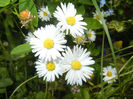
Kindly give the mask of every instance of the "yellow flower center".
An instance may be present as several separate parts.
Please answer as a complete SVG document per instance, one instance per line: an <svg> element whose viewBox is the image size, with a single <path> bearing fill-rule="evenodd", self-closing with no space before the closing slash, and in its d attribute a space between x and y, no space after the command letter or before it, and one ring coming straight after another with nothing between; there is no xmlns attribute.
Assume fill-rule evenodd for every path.
<svg viewBox="0 0 133 99"><path fill-rule="evenodd" d="M88 33L88 37L92 37L92 33Z"/></svg>
<svg viewBox="0 0 133 99"><path fill-rule="evenodd" d="M101 20L100 15L96 15L96 18L99 20Z"/></svg>
<svg viewBox="0 0 133 99"><path fill-rule="evenodd" d="M72 25L74 25L76 21L74 17L67 17L66 20L68 25L74 26Z"/></svg>
<svg viewBox="0 0 133 99"><path fill-rule="evenodd" d="M46 66L47 70L49 71L53 71L55 68L55 64L53 62L49 62Z"/></svg>
<svg viewBox="0 0 133 99"><path fill-rule="evenodd" d="M76 42L80 42L82 39L83 38L80 37L76 38Z"/></svg>
<svg viewBox="0 0 133 99"><path fill-rule="evenodd" d="M112 72L107 72L107 76L111 77L112 76Z"/></svg>
<svg viewBox="0 0 133 99"><path fill-rule="evenodd" d="M72 68L76 70L80 69L81 67L81 63L78 61L76 60L72 62Z"/></svg>
<svg viewBox="0 0 133 99"><path fill-rule="evenodd" d="M43 14L45 16L47 16L47 12L44 11Z"/></svg>
<svg viewBox="0 0 133 99"><path fill-rule="evenodd" d="M53 40L52 40L48 38L48 39L45 40L43 44L45 48L49 49L53 47L54 43Z"/></svg>

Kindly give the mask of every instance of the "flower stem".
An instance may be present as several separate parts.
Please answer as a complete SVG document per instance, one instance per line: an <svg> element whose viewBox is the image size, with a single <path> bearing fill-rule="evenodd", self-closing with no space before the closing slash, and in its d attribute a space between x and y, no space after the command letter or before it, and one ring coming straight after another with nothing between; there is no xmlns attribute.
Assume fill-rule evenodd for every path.
<svg viewBox="0 0 133 99"><path fill-rule="evenodd" d="M102 99L104 99L104 95L103 84L103 60L104 48L104 43L105 37L105 33L103 33L102 48L101 57L101 87Z"/></svg>
<svg viewBox="0 0 133 99"><path fill-rule="evenodd" d="M120 70L119 73L121 73L121 72L125 67L133 58L133 56L130 57L130 58L123 66Z"/></svg>
<svg viewBox="0 0 133 99"><path fill-rule="evenodd" d="M103 26L104 29L107 36L110 47L110 49L111 49L114 62L115 66L116 64L116 59L114 51L112 42L108 29L106 23L105 25L105 21L103 17L97 4L96 0L92 0L93 3L97 11L100 16Z"/></svg>
<svg viewBox="0 0 133 99"><path fill-rule="evenodd" d="M46 85L45 94L45 98L47 98L47 94L48 86L48 82L46 80Z"/></svg>
<svg viewBox="0 0 133 99"><path fill-rule="evenodd" d="M12 99L12 97L17 90L26 83L31 80L37 77L39 75L36 75L26 80L17 87L10 96L9 99Z"/></svg>

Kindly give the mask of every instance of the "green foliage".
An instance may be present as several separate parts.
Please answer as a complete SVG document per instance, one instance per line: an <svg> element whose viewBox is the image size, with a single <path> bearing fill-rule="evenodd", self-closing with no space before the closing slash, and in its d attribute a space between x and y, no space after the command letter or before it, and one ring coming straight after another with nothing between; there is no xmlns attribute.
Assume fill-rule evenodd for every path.
<svg viewBox="0 0 133 99"><path fill-rule="evenodd" d="M41 91L39 92L38 92L35 99L45 99L45 93Z"/></svg>
<svg viewBox="0 0 133 99"><path fill-rule="evenodd" d="M102 28L102 26L96 19L90 18L85 18L85 23L86 21L87 25L86 27L89 29L98 29Z"/></svg>
<svg viewBox="0 0 133 99"><path fill-rule="evenodd" d="M13 84L13 81L9 78L4 78L6 79L1 79L0 82L0 88L7 87Z"/></svg>
<svg viewBox="0 0 133 99"><path fill-rule="evenodd" d="M83 92L84 99L91 99L89 92L89 91L86 87L85 89L84 87Z"/></svg>
<svg viewBox="0 0 133 99"><path fill-rule="evenodd" d="M10 0L0 0L0 7L4 7L7 6L10 2Z"/></svg>
<svg viewBox="0 0 133 99"><path fill-rule="evenodd" d="M77 1L83 4L89 5L93 5L92 1L90 0L79 0Z"/></svg>
<svg viewBox="0 0 133 99"><path fill-rule="evenodd" d="M6 92L6 88L0 88L0 94L5 93Z"/></svg>
<svg viewBox="0 0 133 99"><path fill-rule="evenodd" d="M31 52L32 48L31 50L31 47L29 43L26 43L22 44L16 47L11 51L11 55L21 55L26 53Z"/></svg>
<svg viewBox="0 0 133 99"><path fill-rule="evenodd" d="M51 13L55 13L54 12L56 8L59 3L51 2L47 2L48 8L49 6L49 10Z"/></svg>
<svg viewBox="0 0 133 99"><path fill-rule="evenodd" d="M84 15L85 13L85 7L83 5L78 7L78 12L76 13Z"/></svg>

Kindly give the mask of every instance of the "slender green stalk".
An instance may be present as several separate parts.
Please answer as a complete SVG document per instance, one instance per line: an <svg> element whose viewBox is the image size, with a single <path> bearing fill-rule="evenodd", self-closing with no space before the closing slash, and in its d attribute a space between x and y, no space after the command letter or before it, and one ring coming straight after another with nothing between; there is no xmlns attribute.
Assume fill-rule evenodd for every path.
<svg viewBox="0 0 133 99"><path fill-rule="evenodd" d="M133 55L133 52L129 52L131 53L127 53L120 56L119 55L119 59L120 57L124 57L129 55Z"/></svg>
<svg viewBox="0 0 133 99"><path fill-rule="evenodd" d="M131 56L129 60L123 65L119 72L120 74L121 72L125 67L133 58L133 56Z"/></svg>
<svg viewBox="0 0 133 99"><path fill-rule="evenodd" d="M104 29L109 43L110 48L112 53L114 65L117 67L117 71L118 71L118 67L119 68L116 63L116 56L115 55L113 46L111 38L106 24L105 25L105 21L102 14L101 13L101 12L97 4L96 0L92 0L93 3L97 11L100 16L102 23ZM119 77L119 73L118 75L118 79L120 87L121 86Z"/></svg>
<svg viewBox="0 0 133 99"><path fill-rule="evenodd" d="M104 43L105 37L105 33L103 33L102 48L101 59L101 87L102 99L104 99L104 95L103 84L103 60L104 48Z"/></svg>
<svg viewBox="0 0 133 99"><path fill-rule="evenodd" d="M37 77L39 75L36 75L26 80L17 87L10 96L9 99L12 99L12 97L17 90L26 83L31 80Z"/></svg>
<svg viewBox="0 0 133 99"><path fill-rule="evenodd" d="M116 59L114 51L112 42L108 29L106 23L105 25L105 21L103 17L97 4L96 0L92 0L93 3L97 11L100 16L104 29L107 36L110 47L110 49L111 49L114 62L115 66L116 64Z"/></svg>
<svg viewBox="0 0 133 99"><path fill-rule="evenodd" d="M129 49L133 47L133 45L126 47L114 52L115 53L116 53ZM103 57L104 58L105 58L113 54L111 53L108 54ZM99 59L96 59L96 61L101 59L102 58L97 58Z"/></svg>
<svg viewBox="0 0 133 99"><path fill-rule="evenodd" d="M133 55L133 52L129 52L131 53L125 53L127 54L120 55L117 57L116 58L116 59L120 59L121 57L130 56L128 55ZM111 60L113 58L109 57L111 58L106 58L106 60ZM97 62L100 62L96 60L94 60ZM105 58L105 57L104 56L104 58ZM101 59L101 58L100 57L100 59Z"/></svg>
<svg viewBox="0 0 133 99"><path fill-rule="evenodd" d="M48 87L48 82L46 80L46 84L45 95L45 99L47 97L47 93Z"/></svg>
<svg viewBox="0 0 133 99"><path fill-rule="evenodd" d="M131 73L133 73L133 70L130 71L120 75L120 77L127 75ZM133 66L133 65L132 64L132 66Z"/></svg>
<svg viewBox="0 0 133 99"><path fill-rule="evenodd" d="M26 35L24 34L16 21L15 19L14 23L15 22L22 35L25 39L26 37Z"/></svg>
<svg viewBox="0 0 133 99"><path fill-rule="evenodd" d="M54 99L54 89L52 89L52 99Z"/></svg>
<svg viewBox="0 0 133 99"><path fill-rule="evenodd" d="M8 99L7 90L7 88L5 92L6 99Z"/></svg>

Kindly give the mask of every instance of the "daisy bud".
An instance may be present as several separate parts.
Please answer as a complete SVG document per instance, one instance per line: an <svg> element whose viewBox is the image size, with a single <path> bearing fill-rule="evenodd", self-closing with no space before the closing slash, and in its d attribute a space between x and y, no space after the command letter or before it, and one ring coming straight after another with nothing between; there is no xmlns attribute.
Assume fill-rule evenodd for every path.
<svg viewBox="0 0 133 99"><path fill-rule="evenodd" d="M20 12L20 19L22 20L26 20L30 18L30 16L31 12L27 10L23 10L25 11Z"/></svg>

